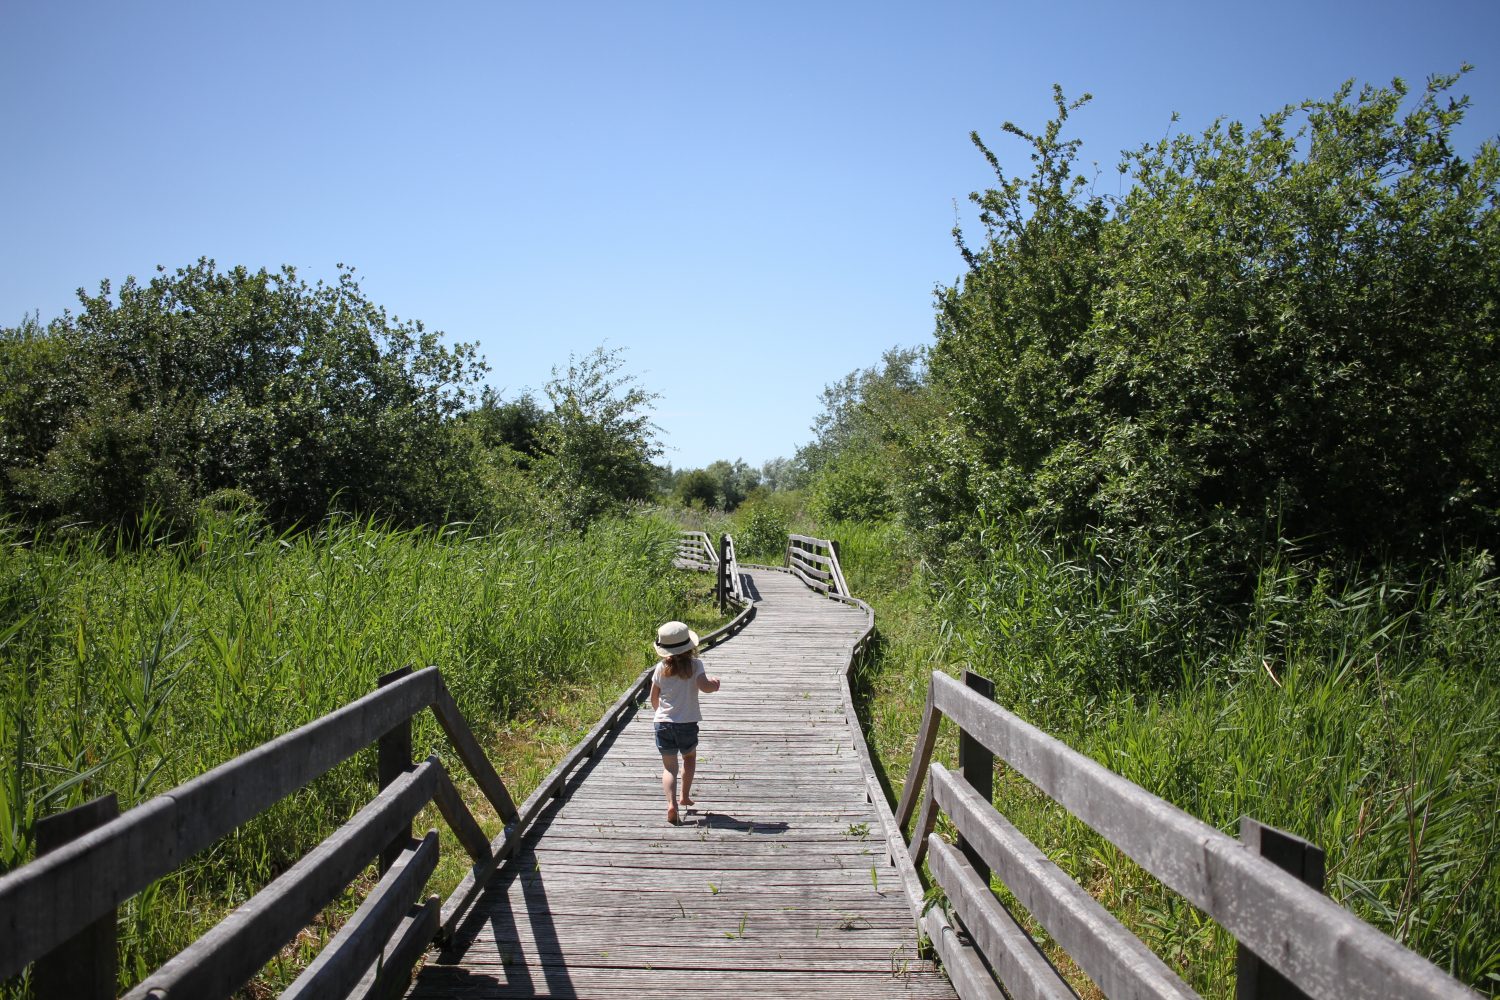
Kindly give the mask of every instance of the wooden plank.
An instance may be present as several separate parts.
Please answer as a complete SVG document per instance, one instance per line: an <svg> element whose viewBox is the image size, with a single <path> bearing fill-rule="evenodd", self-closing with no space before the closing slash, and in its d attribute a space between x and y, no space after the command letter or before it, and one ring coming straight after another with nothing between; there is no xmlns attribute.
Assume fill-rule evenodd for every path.
<svg viewBox="0 0 1500 1000"><path fill-rule="evenodd" d="M809 564L804 563L794 555L794 559L793 564L800 574L805 576L809 576L827 584L833 577L831 573L826 571L820 570Z"/></svg>
<svg viewBox="0 0 1500 1000"><path fill-rule="evenodd" d="M412 723L408 716L376 740L378 785L382 788L387 787L412 766ZM412 835L411 827L409 823L404 829L397 830L391 840L380 852L379 869L383 873L402 855ZM411 666L403 666L378 678L377 687L386 687L411 674Z"/></svg>
<svg viewBox="0 0 1500 1000"><path fill-rule="evenodd" d="M921 722L914 747L912 759L894 817L897 826L904 830L918 798L935 747L941 716L937 714L934 707L932 687L930 683ZM922 838L913 837L911 843L915 846Z"/></svg>
<svg viewBox="0 0 1500 1000"><path fill-rule="evenodd" d="M958 751L958 769L966 783L972 787L980 799L992 803L994 758L992 752L970 733L960 728ZM962 672L962 681L967 688L990 702L994 700L994 686L992 681L966 668ZM978 853L974 851L960 831L957 846L985 884L989 883L990 871Z"/></svg>
<svg viewBox="0 0 1500 1000"><path fill-rule="evenodd" d="M1223 833L1121 777L993 703L988 703L944 674L933 674L936 708L975 734L1023 775L1167 885L1201 909L1316 1000L1376 1000L1394 995L1419 1000L1473 1000L1477 995L1451 976Z"/></svg>
<svg viewBox="0 0 1500 1000"><path fill-rule="evenodd" d="M0 979L16 974L27 962L49 950L235 828L367 746L390 728L431 702L438 672L430 667L368 695L328 715L249 752L135 808L93 832L0 878L0 939L9 944L0 955Z"/></svg>
<svg viewBox="0 0 1500 1000"><path fill-rule="evenodd" d="M933 907L922 916L922 926L934 951L942 961L944 971L963 1000L1005 1000L1000 988L984 964L972 941L962 936L953 928L940 909Z"/></svg>
<svg viewBox="0 0 1500 1000"><path fill-rule="evenodd" d="M405 995L411 981L413 968L436 935L440 926L441 904L439 897L434 895L428 897L422 906L404 918L391 938L382 955L372 965L350 995L351 1000L394 1000Z"/></svg>
<svg viewBox="0 0 1500 1000"><path fill-rule="evenodd" d="M1324 891L1325 855L1321 848L1302 838L1259 822L1248 816L1242 816L1240 822L1240 840L1248 849L1272 862L1320 893ZM1242 943L1237 945L1236 966L1236 1000L1306 1000L1306 995Z"/></svg>
<svg viewBox="0 0 1500 1000"><path fill-rule="evenodd" d="M1010 912L1000 905L986 882L962 854L933 834L930 838L928 852L933 873L962 924L976 942L1011 1000L1076 1000L1076 996Z"/></svg>
<svg viewBox="0 0 1500 1000"><path fill-rule="evenodd" d="M127 996L128 1000L170 997L225 997L245 984L373 859L382 847L430 800L441 764L435 754L396 780L335 833L182 952L148 975Z"/></svg>
<svg viewBox="0 0 1500 1000"><path fill-rule="evenodd" d="M445 771L437 779L434 790L434 801L448 825L474 862L487 862L493 854L490 843Z"/></svg>
<svg viewBox="0 0 1500 1000"><path fill-rule="evenodd" d="M37 960L32 967L31 984L36 1000L103 1000L116 997L117 977L117 914L111 910L82 928L79 932ZM68 810L37 820L34 829L37 855L45 855L118 817L117 797L110 793Z"/></svg>
<svg viewBox="0 0 1500 1000"><path fill-rule="evenodd" d="M1021 903L1107 996L1174 998L1178 1000L1197 1000L1197 994L1112 915L1038 849L960 777L934 762L928 772L934 798Z"/></svg>
<svg viewBox="0 0 1500 1000"><path fill-rule="evenodd" d="M363 973L382 951L382 947L418 897L435 867L439 851L437 831L430 829L421 841L405 849L389 868L376 886L313 961L281 995L282 1000L317 1000L321 997L345 997L359 984Z"/></svg>
<svg viewBox="0 0 1500 1000"><path fill-rule="evenodd" d="M491 763L479 745L446 685L439 676L436 683L435 695L431 706L434 714L465 767L496 812L502 823L514 823L520 816L511 795Z"/></svg>

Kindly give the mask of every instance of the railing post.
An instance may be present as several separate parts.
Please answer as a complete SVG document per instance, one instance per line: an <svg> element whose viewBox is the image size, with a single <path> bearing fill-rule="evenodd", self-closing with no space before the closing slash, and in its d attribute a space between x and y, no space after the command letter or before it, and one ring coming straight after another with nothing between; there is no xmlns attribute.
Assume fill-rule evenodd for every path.
<svg viewBox="0 0 1500 1000"><path fill-rule="evenodd" d="M33 964L32 983L36 1000L101 1000L117 997L117 911L112 909ZM36 851L38 856L51 852L116 818L119 812L115 795L111 793L74 808L39 820L35 824Z"/></svg>
<svg viewBox="0 0 1500 1000"><path fill-rule="evenodd" d="M717 594L720 614L726 613L728 605L727 594L729 573L728 568L728 534L721 534L719 542L719 552L717 586Z"/></svg>
<svg viewBox="0 0 1500 1000"><path fill-rule="evenodd" d="M958 768L963 778L987 804L993 802L993 755L989 748L960 728L958 758ZM990 701L994 699L994 682L966 668L962 676L964 685ZM988 884L990 877L990 868L960 834L956 844L984 883Z"/></svg>
<svg viewBox="0 0 1500 1000"><path fill-rule="evenodd" d="M409 716L379 738L377 742L377 764L379 785L383 790L412 767L412 724ZM379 870L382 875L398 860L412 837L412 828L409 822L404 831L400 832L381 852ZM413 670L409 665L383 675L378 681L378 687L384 687L410 674Z"/></svg>
<svg viewBox="0 0 1500 1000"><path fill-rule="evenodd" d="M1248 816L1241 816L1240 839L1246 847L1321 893L1324 889L1325 853L1320 847L1292 834L1261 823ZM1237 947L1236 976L1236 1000L1307 1000L1307 995L1289 982L1279 972L1240 943Z"/></svg>

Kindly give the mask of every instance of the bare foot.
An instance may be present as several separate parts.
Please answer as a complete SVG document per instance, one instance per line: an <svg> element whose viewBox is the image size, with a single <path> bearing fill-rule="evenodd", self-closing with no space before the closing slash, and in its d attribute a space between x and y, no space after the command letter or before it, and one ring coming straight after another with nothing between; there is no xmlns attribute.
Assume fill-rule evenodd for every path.
<svg viewBox="0 0 1500 1000"><path fill-rule="evenodd" d="M690 797L686 794L683 794L680 799L680 804L684 806L691 806L695 804L695 800Z"/></svg>
<svg viewBox="0 0 1500 1000"><path fill-rule="evenodd" d="M677 808L674 806L670 806L667 811L667 821L671 824L676 826L679 822L679 816Z"/></svg>

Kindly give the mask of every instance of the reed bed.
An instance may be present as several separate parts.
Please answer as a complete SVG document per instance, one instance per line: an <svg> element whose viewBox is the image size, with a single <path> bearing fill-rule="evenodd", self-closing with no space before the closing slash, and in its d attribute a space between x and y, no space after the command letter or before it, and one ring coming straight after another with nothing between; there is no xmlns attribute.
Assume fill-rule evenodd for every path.
<svg viewBox="0 0 1500 1000"><path fill-rule="evenodd" d="M1340 903L1485 994L1500 995L1500 648L1500 585L1488 554L1467 554L1411 574L1388 569L1336 576L1285 551L1268 560L1243 604L1227 607L1194 584L1191 544L1165 545L1112 561L1087 548L1069 555L1040 535L988 536L981 550L926 572L903 552L901 532L889 525L837 524L820 532L839 540L852 589L875 606L882 639L858 679L857 693L879 764L897 794L910 758L930 670L969 667L995 680L999 702L1107 766L1233 836L1243 813L1309 838L1327 850L1328 893ZM1234 944L1227 934L1002 765L997 770L995 805L1207 997L1232 997ZM947 725L938 749L951 766L957 753ZM1083 996L1099 996L1079 973L1070 970Z"/></svg>
<svg viewBox="0 0 1500 1000"><path fill-rule="evenodd" d="M696 577L670 571L676 526L649 515L600 523L583 535L514 530L484 532L462 524L435 530L392 530L374 522L333 517L316 531L274 534L249 515L208 515L189 539L142 545L99 534L47 541L6 529L0 540L0 871L29 860L34 819L113 790L123 810L371 691L380 675L402 666L436 664L519 801L648 661L653 628L670 617L711 628L714 618ZM254 892L357 810L376 789L372 751L342 766L135 898L121 915L122 986L134 982ZM421 754L447 745L425 712L414 735ZM316 945L317 928L281 962L291 969ZM494 833L495 816L475 808Z"/></svg>

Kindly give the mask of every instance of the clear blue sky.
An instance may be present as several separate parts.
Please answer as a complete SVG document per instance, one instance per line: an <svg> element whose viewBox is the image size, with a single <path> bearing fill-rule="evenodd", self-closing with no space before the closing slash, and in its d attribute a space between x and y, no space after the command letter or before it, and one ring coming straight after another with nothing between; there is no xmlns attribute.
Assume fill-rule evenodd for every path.
<svg viewBox="0 0 1500 1000"><path fill-rule="evenodd" d="M309 278L332 276L337 261L358 267L366 294L392 311L481 346L499 390L540 389L553 367L602 343L627 349L628 367L661 396L656 415L674 466L789 455L808 438L821 387L895 346L930 342L933 286L954 281L962 266L948 234L967 194L992 178L967 134L977 128L1014 171L1025 171L1025 150L999 133L1005 118L1033 128L1047 119L1052 82L1096 99L1074 122L1109 186L1119 151L1165 134L1173 111L1194 131L1221 115L1249 120L1291 101L1330 95L1346 77L1380 83L1475 65L1462 88L1476 103L1460 139L1467 150L1500 132L1500 1L1377 3L706 3L55 3L6 0L0 7L0 234L0 325L38 309L45 320L72 306L74 289L213 257L222 265L296 266Z"/></svg>

